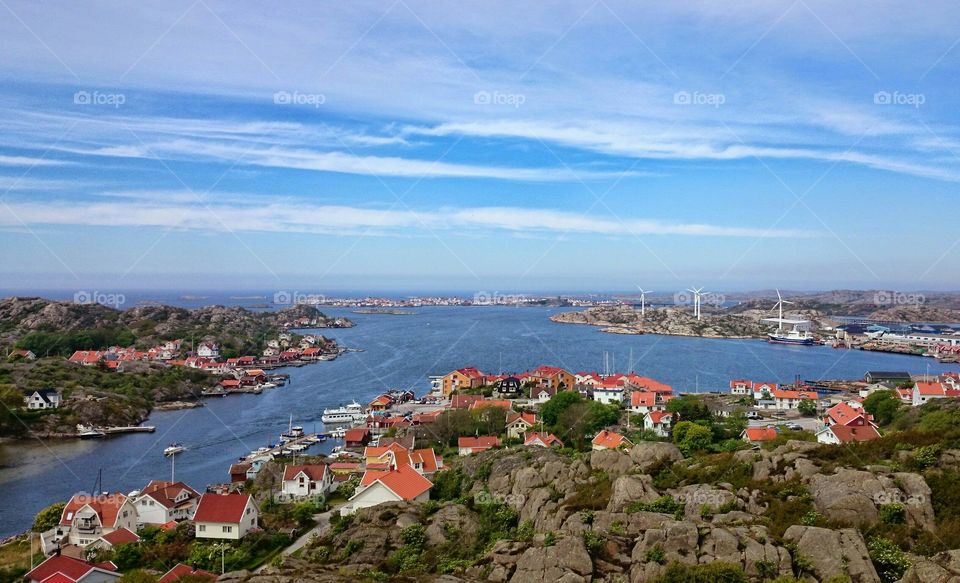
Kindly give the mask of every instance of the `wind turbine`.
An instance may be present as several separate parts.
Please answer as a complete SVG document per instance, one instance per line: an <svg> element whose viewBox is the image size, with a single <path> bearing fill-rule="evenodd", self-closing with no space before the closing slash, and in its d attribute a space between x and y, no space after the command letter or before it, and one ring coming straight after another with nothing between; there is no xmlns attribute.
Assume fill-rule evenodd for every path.
<svg viewBox="0 0 960 583"><path fill-rule="evenodd" d="M641 294L641 317L644 317L645 313L645 293L654 293L650 290L645 290L639 286L637 287Z"/></svg>
<svg viewBox="0 0 960 583"><path fill-rule="evenodd" d="M782 331L783 319L783 304L794 304L794 302L787 301L782 298L781 294L777 288L776 292L778 297L778 301L774 307L779 310L778 327L778 331Z"/></svg>
<svg viewBox="0 0 960 583"><path fill-rule="evenodd" d="M703 287L700 288L688 288L687 292L688 291L694 294L694 312L697 319L699 321L701 317L701 294L703 290Z"/></svg>

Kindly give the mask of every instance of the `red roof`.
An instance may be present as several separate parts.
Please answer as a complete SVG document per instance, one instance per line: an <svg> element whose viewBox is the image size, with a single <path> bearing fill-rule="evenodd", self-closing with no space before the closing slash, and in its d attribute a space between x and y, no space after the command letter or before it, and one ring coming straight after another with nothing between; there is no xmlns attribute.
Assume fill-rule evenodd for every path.
<svg viewBox="0 0 960 583"><path fill-rule="evenodd" d="M768 427L747 427L744 431L748 440L752 442L773 440L778 437L778 433L774 428Z"/></svg>
<svg viewBox="0 0 960 583"><path fill-rule="evenodd" d="M633 391L631 394L631 407L653 407L656 403L656 393L643 391Z"/></svg>
<svg viewBox="0 0 960 583"><path fill-rule="evenodd" d="M365 439L369 438L369 429L362 427L358 428L354 428L350 429L345 432L344 437L345 442L361 442Z"/></svg>
<svg viewBox="0 0 960 583"><path fill-rule="evenodd" d="M661 423L665 417L672 417L672 413L664 411L650 411L644 416L650 418L651 422L655 424Z"/></svg>
<svg viewBox="0 0 960 583"><path fill-rule="evenodd" d="M499 446L500 442L499 438L495 436L482 436L478 437L460 437L458 440L458 448L484 449Z"/></svg>
<svg viewBox="0 0 960 583"><path fill-rule="evenodd" d="M346 462L340 461L338 462L334 462L329 465L331 470L336 470L359 471L361 463L357 462Z"/></svg>
<svg viewBox="0 0 960 583"><path fill-rule="evenodd" d="M506 420L506 424L508 425L522 419L524 422L530 426L534 426L536 423L536 414L529 412L521 412L519 413L513 413L509 414Z"/></svg>
<svg viewBox="0 0 960 583"><path fill-rule="evenodd" d="M365 473L361 481L362 486L371 486L378 482L404 500L411 500L427 491L432 487L432 483L410 466L401 466L396 469L387 471L369 471Z"/></svg>
<svg viewBox="0 0 960 583"><path fill-rule="evenodd" d="M284 469L283 481L287 481L295 479L302 471L311 481L322 481L327 471L327 464L308 464L306 465L286 465Z"/></svg>
<svg viewBox="0 0 960 583"><path fill-rule="evenodd" d="M114 527L121 508L128 498L122 494L118 492L111 494L105 494L96 496L84 495L74 495L62 511L60 525L71 525L76 512L88 505L99 517L102 526L110 528Z"/></svg>
<svg viewBox="0 0 960 583"><path fill-rule="evenodd" d="M853 422L859 417L863 417L865 421L870 418L862 408L856 408L845 402L841 402L827 410L826 415L832 420L834 424L847 425Z"/></svg>
<svg viewBox="0 0 960 583"><path fill-rule="evenodd" d="M873 440L880 438L880 434L872 425L858 426L853 426L835 425L828 428L838 439L842 443L848 443Z"/></svg>
<svg viewBox="0 0 960 583"><path fill-rule="evenodd" d="M120 544L134 543L139 541L140 537L131 531L125 528L121 528L103 536L101 538L113 546Z"/></svg>
<svg viewBox="0 0 960 583"><path fill-rule="evenodd" d="M915 386L921 396L945 396L945 390L942 384L938 382L916 382Z"/></svg>
<svg viewBox="0 0 960 583"><path fill-rule="evenodd" d="M24 576L33 581L43 581L59 573L66 577L69 581L76 581L80 579L94 568L100 568L111 571L115 570L108 564L97 566L90 563L62 555L55 555L46 560Z"/></svg>
<svg viewBox="0 0 960 583"><path fill-rule="evenodd" d="M591 443L594 445L602 447L606 449L614 449L622 445L633 444L621 434L611 431L603 430L594 437Z"/></svg>
<svg viewBox="0 0 960 583"><path fill-rule="evenodd" d="M457 372L472 379L482 378L485 375L475 367L467 367L458 369L454 372Z"/></svg>
<svg viewBox="0 0 960 583"><path fill-rule="evenodd" d="M784 390L778 389L773 391L773 397L779 399L800 399L815 400L819 397L816 392L808 391Z"/></svg>
<svg viewBox="0 0 960 583"><path fill-rule="evenodd" d="M141 491L141 495L149 495L159 503L168 508L171 508L177 505L176 499L182 492L186 491L191 499L197 498L201 495L194 489L182 482L173 482L157 480L153 480Z"/></svg>
<svg viewBox="0 0 960 583"><path fill-rule="evenodd" d="M467 408L475 402L483 399L482 395L468 394L459 394L451 396L450 408Z"/></svg>
<svg viewBox="0 0 960 583"><path fill-rule="evenodd" d="M246 494L223 494L205 493L201 498L194 517L195 522L239 523L243 519L245 509L251 497Z"/></svg>
<svg viewBox="0 0 960 583"><path fill-rule="evenodd" d="M531 432L525 435L524 444L525 446L534 445L534 441L538 441L549 447L555 445L555 444L563 448L563 442L552 433L547 433Z"/></svg>
<svg viewBox="0 0 960 583"><path fill-rule="evenodd" d="M162 576L157 583L171 583L183 577L188 575L207 578L212 581L217 579L218 575L210 572L194 568L188 565L179 563Z"/></svg>
<svg viewBox="0 0 960 583"><path fill-rule="evenodd" d="M513 407L511 401L505 400L482 399L474 401L470 404L469 409L474 410L486 407L500 407L509 410Z"/></svg>

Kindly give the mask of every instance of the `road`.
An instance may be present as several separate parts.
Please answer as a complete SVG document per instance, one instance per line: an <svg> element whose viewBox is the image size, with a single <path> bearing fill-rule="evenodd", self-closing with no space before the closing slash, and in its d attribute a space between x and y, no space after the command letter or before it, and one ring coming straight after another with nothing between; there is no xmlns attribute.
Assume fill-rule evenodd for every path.
<svg viewBox="0 0 960 583"><path fill-rule="evenodd" d="M317 524L281 552L281 556L285 557L291 555L308 544L314 536L321 537L323 533L330 525L330 519L333 513L339 511L339 505L325 512L314 515L314 519ZM270 565L269 561L255 570L257 574Z"/></svg>

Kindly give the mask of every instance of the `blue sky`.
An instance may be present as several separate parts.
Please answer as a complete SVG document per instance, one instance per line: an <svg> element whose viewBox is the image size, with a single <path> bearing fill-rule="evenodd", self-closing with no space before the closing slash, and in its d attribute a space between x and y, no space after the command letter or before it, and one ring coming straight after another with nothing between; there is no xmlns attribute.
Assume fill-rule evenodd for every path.
<svg viewBox="0 0 960 583"><path fill-rule="evenodd" d="M609 0L539 3L485 2L292 2L278 10L255 3L214 1L44 3L4 0L0 7L0 244L4 250L0 271L6 288L230 288L312 286L318 289L579 290L681 289L696 284L722 290L838 288L956 289L960 263L960 233L957 228L960 140L955 80L960 66L960 7L955 3L764 1L641 4Z"/></svg>

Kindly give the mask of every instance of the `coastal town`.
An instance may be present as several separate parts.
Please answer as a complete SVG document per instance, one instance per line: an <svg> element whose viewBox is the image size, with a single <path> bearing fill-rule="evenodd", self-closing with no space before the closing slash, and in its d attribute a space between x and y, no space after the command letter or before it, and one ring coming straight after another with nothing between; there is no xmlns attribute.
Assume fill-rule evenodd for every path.
<svg viewBox="0 0 960 583"><path fill-rule="evenodd" d="M732 378L725 390L698 394L678 392L661 381L631 372L605 374L541 365L524 372L491 374L466 366L431 378L430 388L419 398L411 391L387 391L365 404L324 410L325 431L311 434L294 425L278 436L279 445L252 451L224 470L226 480L203 486L155 476L134 492L80 493L39 513L37 546L44 559L24 576L31 582L50 581L54 576L75 581L115 581L140 565L139 558L163 553L165 571L155 571L160 581L215 579L227 570L260 568L268 559L329 540L330 532L341 533L369 509L399 504L414 508L435 504L469 460L518 452L550 451L561 456L587 455L595 468L652 456L677 461L711 451L762 456L789 447L859 447L883 437L892 415L960 399L960 372L918 376L898 371L866 371L863 378L825 383L798 380L792 384ZM642 489L620 494L627 513L677 508L674 495L652 501ZM217 361L216 346L204 345L177 366L204 366ZM56 407L58 394L38 391L24 397L28 408ZM171 342L143 354L172 360L183 343ZM339 443L328 455L310 455L306 450L329 439ZM295 338L279 337L270 358L282 357ZM689 500L708 503L716 497L735 508L729 493L693 496ZM99 366L106 357L75 355L70 359L84 366ZM477 493L475 504L511 505L510 497L488 503ZM316 342L304 338L294 351L309 350ZM123 351L107 351L112 360L125 363ZM230 560L211 552L230 553ZM245 369L240 379L253 375Z"/></svg>

